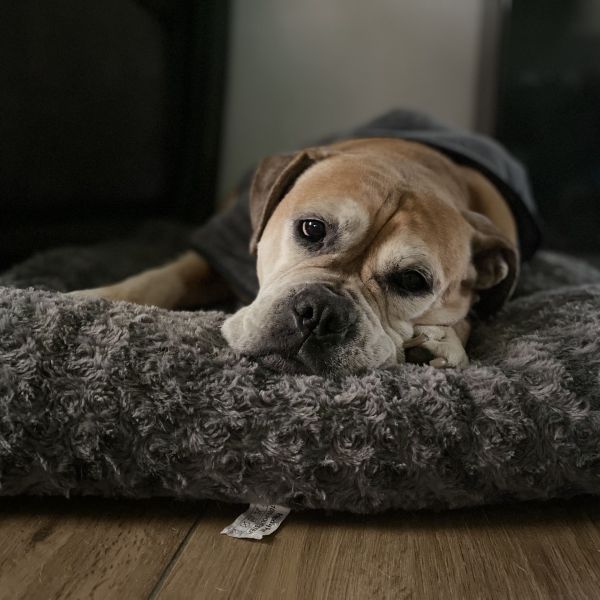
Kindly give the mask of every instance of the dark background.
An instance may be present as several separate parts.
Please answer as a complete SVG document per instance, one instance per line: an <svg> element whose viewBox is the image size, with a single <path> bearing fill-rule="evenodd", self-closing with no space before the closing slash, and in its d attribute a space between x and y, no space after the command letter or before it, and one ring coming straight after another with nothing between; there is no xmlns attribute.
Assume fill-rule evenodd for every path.
<svg viewBox="0 0 600 600"><path fill-rule="evenodd" d="M108 0L83 2L79 0L0 2L0 268L41 249L68 243L87 243L124 234L147 218L166 218L192 223L201 222L214 210L224 103L230 19L230 4L224 0ZM549 247L581 253L600 253L600 30L598 0L530 0L514 3L503 12L496 70L483 76L480 86L494 84L494 97L481 93L482 102L493 104L492 121L497 137L528 165L544 223L545 243Z"/></svg>
<svg viewBox="0 0 600 600"><path fill-rule="evenodd" d="M600 251L600 0L528 0L513 2L504 24L500 50L499 93L495 135L527 165L544 224L545 244L551 248L586 254Z"/></svg>
<svg viewBox="0 0 600 600"><path fill-rule="evenodd" d="M0 266L5 266L37 250L66 243L85 243L122 235L144 219L162 217L199 221L212 212L217 172L227 47L228 5L227 0L56 0L20 0L16 2L0 2Z"/></svg>

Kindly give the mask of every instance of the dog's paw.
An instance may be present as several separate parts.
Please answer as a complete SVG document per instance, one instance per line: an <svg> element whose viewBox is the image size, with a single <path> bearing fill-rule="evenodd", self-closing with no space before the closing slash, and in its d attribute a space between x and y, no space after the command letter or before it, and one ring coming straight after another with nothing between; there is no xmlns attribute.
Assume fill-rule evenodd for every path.
<svg viewBox="0 0 600 600"><path fill-rule="evenodd" d="M408 359L412 362L427 363L432 366L440 368L447 367L466 367L469 363L467 355L461 342L453 328L448 326L414 326L414 336L407 344L406 352Z"/></svg>

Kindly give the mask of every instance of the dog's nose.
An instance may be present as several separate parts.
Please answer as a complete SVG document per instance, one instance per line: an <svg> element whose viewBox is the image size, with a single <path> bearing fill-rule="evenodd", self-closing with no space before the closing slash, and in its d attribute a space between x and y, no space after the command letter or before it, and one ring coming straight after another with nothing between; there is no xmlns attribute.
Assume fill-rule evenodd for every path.
<svg viewBox="0 0 600 600"><path fill-rule="evenodd" d="M306 287L297 294L292 307L294 318L297 328L305 335L311 334L320 338L328 336L337 337L347 331L356 321L356 315L351 300L327 285L320 284Z"/></svg>

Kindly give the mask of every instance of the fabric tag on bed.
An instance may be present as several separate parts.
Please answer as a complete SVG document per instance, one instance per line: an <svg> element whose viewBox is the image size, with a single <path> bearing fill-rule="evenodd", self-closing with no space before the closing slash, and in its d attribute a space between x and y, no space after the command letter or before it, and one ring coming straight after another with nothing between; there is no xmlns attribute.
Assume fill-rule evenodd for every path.
<svg viewBox="0 0 600 600"><path fill-rule="evenodd" d="M278 505L267 505L251 504L246 512L242 514L230 525L221 531L222 534L237 538L260 539L275 532L291 510L286 507Z"/></svg>

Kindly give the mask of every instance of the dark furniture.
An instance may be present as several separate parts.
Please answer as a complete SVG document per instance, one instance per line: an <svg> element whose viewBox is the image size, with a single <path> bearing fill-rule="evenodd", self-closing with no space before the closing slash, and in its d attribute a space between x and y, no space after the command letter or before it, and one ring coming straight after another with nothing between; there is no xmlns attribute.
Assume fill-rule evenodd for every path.
<svg viewBox="0 0 600 600"><path fill-rule="evenodd" d="M146 218L159 217L201 221L213 210L218 161L228 26L228 2L224 0L54 0L24 0L2 4L0 22L0 267L7 265L45 247L98 240L121 235Z"/></svg>
<svg viewBox="0 0 600 600"><path fill-rule="evenodd" d="M502 38L496 135L528 165L535 193L545 225L545 244L553 248L587 255L600 252L600 0L529 0L512 3L512 9L507 12Z"/></svg>

